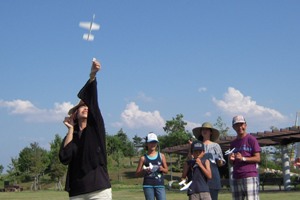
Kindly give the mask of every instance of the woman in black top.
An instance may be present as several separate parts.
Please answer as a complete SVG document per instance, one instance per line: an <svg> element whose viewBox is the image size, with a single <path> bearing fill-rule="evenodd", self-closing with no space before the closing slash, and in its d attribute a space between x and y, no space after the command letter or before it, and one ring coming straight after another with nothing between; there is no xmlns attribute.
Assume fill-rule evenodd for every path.
<svg viewBox="0 0 300 200"><path fill-rule="evenodd" d="M65 189L69 194L70 199L91 199L106 200L112 199L111 185L109 179L107 167L106 138L106 135L104 123L98 104L96 74L101 68L99 61L93 60L90 76L90 78L78 94L80 102L68 112L69 116L65 118L64 123L68 129L68 132L63 141L60 149L59 156L60 160L63 164L68 165L68 170Z"/></svg>

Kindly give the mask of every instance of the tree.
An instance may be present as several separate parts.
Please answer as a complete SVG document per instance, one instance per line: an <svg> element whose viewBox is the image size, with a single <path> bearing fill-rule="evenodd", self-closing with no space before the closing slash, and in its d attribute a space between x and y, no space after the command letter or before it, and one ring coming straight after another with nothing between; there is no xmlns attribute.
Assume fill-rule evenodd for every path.
<svg viewBox="0 0 300 200"><path fill-rule="evenodd" d="M218 129L220 133L220 137L221 136L225 137L228 136L228 132L230 129L231 128L227 127L226 122L225 124L220 116L217 118L217 122L213 125L216 129Z"/></svg>
<svg viewBox="0 0 300 200"><path fill-rule="evenodd" d="M132 142L131 141L127 141L126 148L125 147L125 152L123 152L124 156L129 157L130 161L130 165L131 167L133 163L132 160L132 156L133 158L135 154L136 154L134 146Z"/></svg>
<svg viewBox="0 0 300 200"><path fill-rule="evenodd" d="M187 144L190 139L192 138L192 134L184 129L187 124L183 119L183 115L182 114L178 114L177 116L176 114L176 118L172 118L172 120L166 121L166 125L163 128L167 135L163 136L159 136L159 140L160 148L164 149L163 148L175 146L185 144ZM176 170L180 169L182 164L180 155L177 155L178 159L177 165L177 169L174 170Z"/></svg>
<svg viewBox="0 0 300 200"><path fill-rule="evenodd" d="M41 175L43 175L46 169L49 164L49 159L48 152L42 148L41 148L37 142L35 142L30 144L30 147L25 147L19 154L19 160L18 160L20 172L24 173L24 174L34 178L34 181L31 188L32 190L36 190L40 188L39 179Z"/></svg>
<svg viewBox="0 0 300 200"><path fill-rule="evenodd" d="M168 134L175 132L183 132L185 131L185 127L187 124L187 123L183 121L183 116L182 114L178 114L177 113L176 118L172 118L172 120L166 121L166 124L164 128L163 126L164 131Z"/></svg>
<svg viewBox="0 0 300 200"><path fill-rule="evenodd" d="M140 148L143 148L144 146L143 141L142 143L143 138L139 137L136 135L131 139L133 140L133 144L135 152L135 155L139 155Z"/></svg>
<svg viewBox="0 0 300 200"><path fill-rule="evenodd" d="M0 176L2 174L4 169L3 165L0 165Z"/></svg>
<svg viewBox="0 0 300 200"><path fill-rule="evenodd" d="M119 149L117 149L114 153L113 151L112 158L116 161L117 165L118 177L118 181L122 180L121 179L120 170L123 158L124 158L124 156L123 152Z"/></svg>
<svg viewBox="0 0 300 200"><path fill-rule="evenodd" d="M119 180L120 178L119 170L121 166L124 156L129 157L130 159L130 165L132 165L132 160L131 160L134 155L135 151L134 152L134 147L133 143L129 140L125 132L121 129L120 129L116 135L112 136L107 135L106 139L107 143L107 152L110 157L117 163L118 174Z"/></svg>
<svg viewBox="0 0 300 200"><path fill-rule="evenodd" d="M120 129L117 134L116 136L119 140L121 142L121 146L119 147L122 153L125 157L129 157L130 159L130 165L132 165L132 161L131 160L134 155L135 151L134 152L134 147L133 143L129 140L126 133L121 129Z"/></svg>
<svg viewBox="0 0 300 200"><path fill-rule="evenodd" d="M183 119L183 115L182 114L178 114L177 116L176 114L176 118L172 118L172 120L166 121L166 124L164 128L163 126L164 131L168 134L165 136L161 136L159 137L160 143L160 147L163 148L180 145L183 144L187 144L188 140L192 137L192 134L184 129L187 124Z"/></svg>
<svg viewBox="0 0 300 200"><path fill-rule="evenodd" d="M107 150L107 154L110 155L111 155L120 148L121 145L122 147L122 143L119 138L115 136L108 135L106 136Z"/></svg>
<svg viewBox="0 0 300 200"><path fill-rule="evenodd" d="M120 171L119 171L122 161L122 159L124 156L123 152L121 148L123 144L119 137L116 135L113 136L107 135L106 139L107 145L107 152L109 157L117 163L117 165L113 165L111 166L116 166L118 171L118 178L120 178Z"/></svg>
<svg viewBox="0 0 300 200"><path fill-rule="evenodd" d="M128 143L130 143L130 142L125 132L124 132L121 128L115 136L115 138L116 136L121 144L119 147L119 148L123 154L123 155L129 157L127 156L131 156L129 152L128 152L130 148L131 147L129 147L128 148ZM130 146L132 145L129 145Z"/></svg>
<svg viewBox="0 0 300 200"><path fill-rule="evenodd" d="M123 130L124 129L121 129L117 132L116 137L118 137L123 144L125 144L128 140L128 138L126 134Z"/></svg>
<svg viewBox="0 0 300 200"><path fill-rule="evenodd" d="M2 178L1 174L2 174L4 169L3 165L0 165L0 181Z"/></svg>
<svg viewBox="0 0 300 200"><path fill-rule="evenodd" d="M57 134L56 133L55 138L50 144L49 160L50 160L49 170L49 174L52 180L56 180L56 189L59 190L63 190L63 188L61 182L62 179L65 173L66 173L67 167L60 162L59 159L59 152L60 146L62 142L62 138Z"/></svg>
<svg viewBox="0 0 300 200"><path fill-rule="evenodd" d="M16 183L19 177L20 173L19 169L18 158L11 158L11 162L8 166L8 170L7 171L9 180L14 182L15 183Z"/></svg>

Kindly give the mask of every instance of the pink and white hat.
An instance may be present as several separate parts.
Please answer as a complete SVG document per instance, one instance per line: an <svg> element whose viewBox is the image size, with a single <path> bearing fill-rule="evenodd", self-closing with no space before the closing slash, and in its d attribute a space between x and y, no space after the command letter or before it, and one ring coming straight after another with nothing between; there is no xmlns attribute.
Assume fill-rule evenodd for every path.
<svg viewBox="0 0 300 200"><path fill-rule="evenodd" d="M241 115L238 115L234 117L233 116L232 125L234 125L238 123L246 123L246 122L245 118Z"/></svg>

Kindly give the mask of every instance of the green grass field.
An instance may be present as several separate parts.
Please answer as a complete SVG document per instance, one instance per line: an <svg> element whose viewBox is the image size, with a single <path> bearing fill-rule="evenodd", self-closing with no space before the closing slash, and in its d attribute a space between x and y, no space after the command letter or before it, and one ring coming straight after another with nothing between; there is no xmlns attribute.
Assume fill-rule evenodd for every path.
<svg viewBox="0 0 300 200"><path fill-rule="evenodd" d="M142 187L143 178L135 178L135 167L131 167L118 170L110 170L110 175L112 186L113 196L113 200L145 200L143 192ZM0 192L0 200L22 200L26 199L31 200L69 200L67 192L63 191L55 191L54 183L46 183L46 182L42 184L42 190L36 191L37 192L30 191L31 182L27 183L22 183L21 186L25 189L21 192ZM279 191L278 186L265 187L267 191L260 193L260 200L294 200L299 199L300 193L299 187L296 191L287 192L283 191ZM185 192L179 192L179 190L171 190L173 191L166 190L167 200L187 200L188 198ZM219 200L231 200L231 194L226 190L222 190L219 195ZM177 180L179 180L181 173L174 173L173 171L172 176ZM169 173L166 177L166 181L171 179ZM2 188L3 182L0 181L0 188Z"/></svg>
<svg viewBox="0 0 300 200"><path fill-rule="evenodd" d="M26 199L31 200L67 200L68 196L66 192L61 192L55 191L46 190L34 192L30 191L16 192L0 192L0 200L22 200ZM113 186L113 200L122 200L126 199L135 200L143 200L144 198L142 189L134 188L122 188L118 187L115 190ZM295 191L288 192L280 191L269 191L260 194L260 200L280 200L284 199L289 200L298 200L300 195L300 191L295 192ZM188 199L185 192L171 191L167 191L167 199L172 200L181 200ZM231 200L231 194L228 192L221 192L219 196L219 200Z"/></svg>

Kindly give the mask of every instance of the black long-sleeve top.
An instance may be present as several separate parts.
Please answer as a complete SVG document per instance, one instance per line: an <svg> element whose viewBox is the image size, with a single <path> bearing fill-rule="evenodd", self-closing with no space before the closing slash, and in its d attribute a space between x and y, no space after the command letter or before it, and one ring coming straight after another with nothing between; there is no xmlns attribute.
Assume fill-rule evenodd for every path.
<svg viewBox="0 0 300 200"><path fill-rule="evenodd" d="M95 78L95 80L87 82L77 95L88 107L87 127L83 130L80 139L78 133L79 129L78 125L74 127L73 140L64 147L65 137L62 143L59 154L60 161L64 164L69 166L66 181L65 190L69 192L69 196L75 196L109 188L111 187L108 174L107 165L106 139L104 122L98 105L97 82Z"/></svg>

